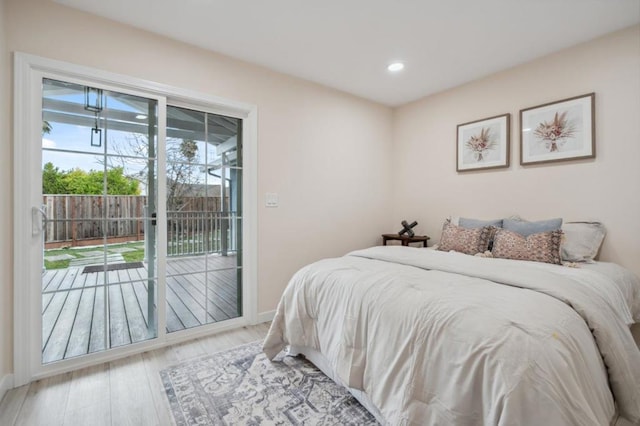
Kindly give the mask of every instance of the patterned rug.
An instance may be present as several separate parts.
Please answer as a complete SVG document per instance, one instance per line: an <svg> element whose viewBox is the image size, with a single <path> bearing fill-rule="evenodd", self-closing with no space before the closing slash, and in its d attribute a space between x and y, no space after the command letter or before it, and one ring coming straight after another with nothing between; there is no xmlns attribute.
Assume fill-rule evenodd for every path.
<svg viewBox="0 0 640 426"><path fill-rule="evenodd" d="M178 426L189 425L377 425L375 418L346 390L331 380L306 359L299 357L285 357L282 353L271 363L261 351L262 342L258 341L212 355L185 362L160 372L175 421Z"/></svg>

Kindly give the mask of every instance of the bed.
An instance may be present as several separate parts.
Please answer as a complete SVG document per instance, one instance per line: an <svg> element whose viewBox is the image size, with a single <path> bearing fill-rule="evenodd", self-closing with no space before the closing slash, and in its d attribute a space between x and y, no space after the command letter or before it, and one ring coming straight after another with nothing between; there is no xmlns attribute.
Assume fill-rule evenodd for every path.
<svg viewBox="0 0 640 426"><path fill-rule="evenodd" d="M356 251L339 258L321 260L298 270L285 290L262 349L270 359L283 350L306 356L332 379L348 388L381 424L398 425L615 425L640 425L640 352L630 332L631 323L640 322L640 283L634 274L615 264L600 262L572 267L536 262L479 257L453 252L397 246L385 246Z"/></svg>

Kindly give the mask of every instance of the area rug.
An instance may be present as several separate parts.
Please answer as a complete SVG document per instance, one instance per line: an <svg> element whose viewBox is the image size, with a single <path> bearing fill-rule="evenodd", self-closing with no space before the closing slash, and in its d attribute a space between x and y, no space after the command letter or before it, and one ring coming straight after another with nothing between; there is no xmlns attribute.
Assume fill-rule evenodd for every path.
<svg viewBox="0 0 640 426"><path fill-rule="evenodd" d="M176 425L314 425L377 425L375 418L345 389L334 382L304 358L286 356L282 353L271 363L262 352L260 340L252 343L212 355L188 361L161 371L161 375Z"/></svg>

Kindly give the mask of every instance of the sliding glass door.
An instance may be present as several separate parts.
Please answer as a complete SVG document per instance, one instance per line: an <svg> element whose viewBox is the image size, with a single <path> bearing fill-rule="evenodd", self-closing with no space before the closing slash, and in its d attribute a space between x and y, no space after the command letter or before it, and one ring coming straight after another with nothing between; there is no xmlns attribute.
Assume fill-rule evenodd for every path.
<svg viewBox="0 0 640 426"><path fill-rule="evenodd" d="M31 208L33 236L39 238L37 267L42 273L37 297L40 305L40 363L44 365L78 358L155 339L159 336L176 335L197 328L242 317L242 119L213 113L200 108L171 105L170 100L122 92L107 86L96 87L90 82L68 81L46 77L41 80L41 116L42 136L38 162L41 178L32 188L41 202Z"/></svg>
<svg viewBox="0 0 640 426"><path fill-rule="evenodd" d="M19 386L29 381L221 330L250 324L257 320L256 247L257 126L256 107L161 84L15 52L13 205L14 237L14 382Z"/></svg>
<svg viewBox="0 0 640 426"><path fill-rule="evenodd" d="M241 164L241 133L242 123L240 119L169 105L167 110L166 179L167 232L167 329L169 333L242 316L241 303L241 239L242 221L240 191L242 171Z"/></svg>
<svg viewBox="0 0 640 426"><path fill-rule="evenodd" d="M156 217L157 205L157 100L74 83L44 78L42 84L42 139L41 160L42 168L41 205L36 213L41 224L43 265L41 293L42 309L42 363L49 363L147 340L157 337L156 293L157 285Z"/></svg>

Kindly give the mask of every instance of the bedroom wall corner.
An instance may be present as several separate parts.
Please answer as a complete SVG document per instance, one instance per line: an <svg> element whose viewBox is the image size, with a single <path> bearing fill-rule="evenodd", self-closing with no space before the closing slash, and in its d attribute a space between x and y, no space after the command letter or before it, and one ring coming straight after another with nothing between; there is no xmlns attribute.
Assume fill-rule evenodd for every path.
<svg viewBox="0 0 640 426"><path fill-rule="evenodd" d="M12 348L13 324L12 315L13 311L12 292L12 213L11 207L12 193L12 169L11 164L12 152L10 134L11 113L10 102L10 91L11 65L10 54L7 47L6 28L7 18L5 0L0 0L0 158L4 159L3 165L0 169L0 199L5 200L4 208L0 209L0 400L12 385L12 362L13 357Z"/></svg>
<svg viewBox="0 0 640 426"><path fill-rule="evenodd" d="M490 219L518 215L530 220L562 217L566 220L600 220L608 230L599 259L620 263L640 275L640 247L637 239L640 234L640 168L638 164L640 154L640 25L636 25L417 101L399 108L394 113L394 222L409 217L421 223L419 231L432 236L431 244L439 241L443 220L451 215ZM524 167L520 165L519 110L591 92L596 93L596 159ZM505 113L511 113L511 152L509 169L456 173L456 125ZM422 158L428 166L423 169L400 166Z"/></svg>

